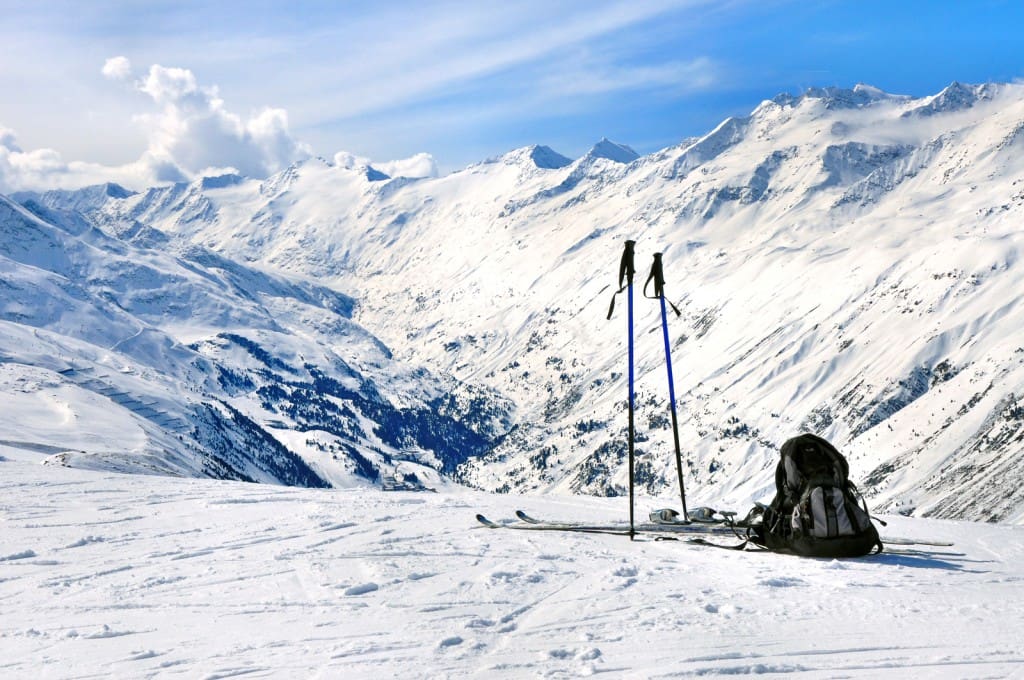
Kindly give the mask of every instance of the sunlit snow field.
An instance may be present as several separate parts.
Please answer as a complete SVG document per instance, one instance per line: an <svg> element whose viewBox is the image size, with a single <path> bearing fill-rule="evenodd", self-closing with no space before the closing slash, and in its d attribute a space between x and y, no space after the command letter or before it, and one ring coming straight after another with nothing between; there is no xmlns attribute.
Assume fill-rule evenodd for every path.
<svg viewBox="0 0 1024 680"><path fill-rule="evenodd" d="M798 558L757 552L738 553L669 541L637 540L616 536L491 530L476 524L476 511L505 521L518 507L540 517L621 520L628 514L626 499L527 497L444 489L440 493L382 492L374 489L312 490L216 481L116 474L42 465L46 453L0 446L0 669L2 677L408 677L555 678L600 675L631 678L783 673L809 677L1018 677L1024 673L1024 560L1024 528L891 517L883 535L956 541L954 548L898 547L879 556L841 561ZM644 515L655 501L640 498L637 511Z"/></svg>

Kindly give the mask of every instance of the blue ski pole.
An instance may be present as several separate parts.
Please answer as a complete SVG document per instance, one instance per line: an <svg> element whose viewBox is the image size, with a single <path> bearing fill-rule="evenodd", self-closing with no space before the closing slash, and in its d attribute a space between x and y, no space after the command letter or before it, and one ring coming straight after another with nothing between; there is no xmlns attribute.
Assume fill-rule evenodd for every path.
<svg viewBox="0 0 1024 680"><path fill-rule="evenodd" d="M644 287L644 296L653 299L659 299L660 303L663 337L665 350L671 411L671 421L672 425L680 495L682 506L682 516L685 521L689 521L686 504L681 450L679 438L677 413L671 357L671 349L668 328L666 302L664 291L664 277L662 259L662 253L655 253L651 271ZM654 296L647 296L647 286L654 281ZM669 302L676 315L680 315L679 310Z"/></svg>

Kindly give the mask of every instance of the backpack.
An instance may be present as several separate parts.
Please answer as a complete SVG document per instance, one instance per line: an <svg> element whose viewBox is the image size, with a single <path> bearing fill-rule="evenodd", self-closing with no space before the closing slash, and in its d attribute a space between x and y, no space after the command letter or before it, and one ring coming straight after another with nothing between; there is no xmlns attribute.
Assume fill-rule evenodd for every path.
<svg viewBox="0 0 1024 680"><path fill-rule="evenodd" d="M816 557L855 557L869 554L875 549L882 552L882 542L868 512L866 504L855 486L849 479L848 461L827 441L812 434L804 434L786 441L781 448L781 458L776 469L776 495L769 506L761 506L762 520L751 537L752 542L773 551Z"/></svg>

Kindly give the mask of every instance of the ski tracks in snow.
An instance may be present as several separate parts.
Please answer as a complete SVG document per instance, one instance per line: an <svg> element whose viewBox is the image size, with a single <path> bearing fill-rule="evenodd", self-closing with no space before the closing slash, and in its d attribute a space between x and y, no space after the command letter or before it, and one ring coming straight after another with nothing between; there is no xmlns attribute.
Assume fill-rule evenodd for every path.
<svg viewBox="0 0 1024 680"><path fill-rule="evenodd" d="M894 533L941 532L958 547L931 551L910 549L863 560L812 560L759 553L747 554L618 536L494 531L475 527L474 511L510 517L520 498L469 493L427 494L288 489L245 484L104 474L4 461L0 466L0 649L0 674L9 677L38 676L195 677L478 677L482 678L661 677L794 673L814 677L1004 677L1024 671L1024 657L1017 642L1024 631L1020 529L894 518ZM530 498L540 515L593 512L609 518L619 500Z"/></svg>

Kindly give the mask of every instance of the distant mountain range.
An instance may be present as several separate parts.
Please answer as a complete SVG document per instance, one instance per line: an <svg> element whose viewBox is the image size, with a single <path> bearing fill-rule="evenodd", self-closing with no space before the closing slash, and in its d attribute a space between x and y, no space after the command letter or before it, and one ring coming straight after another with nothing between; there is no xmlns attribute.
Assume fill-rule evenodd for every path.
<svg viewBox="0 0 1024 680"><path fill-rule="evenodd" d="M778 445L799 431L816 431L848 454L853 474L877 511L1013 522L1024 520L1024 305L1024 231L1024 85L953 85L934 96L910 99L868 87L818 89L765 101L746 117L728 119L708 134L646 156L605 139L576 161L543 146L524 147L441 178L392 178L372 167L345 168L314 158L262 181L230 175L130 192L116 185L17 195L0 203L0 365L22 422L43 402L75 413L100 402L127 427L123 439L92 443L87 423L35 435L0 417L1 439L48 447L69 464L307 484L360 484L400 473L432 485L453 479L486 489L607 494L625 493L625 314L605 320L623 240L636 239L639 284L654 252L664 252L668 296L683 315L669 320L688 489L696 502L740 507L771 494ZM641 297L637 286L638 480L645 492L671 498L675 476L658 305Z"/></svg>

